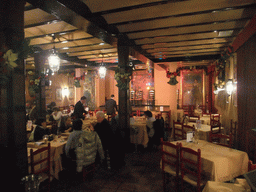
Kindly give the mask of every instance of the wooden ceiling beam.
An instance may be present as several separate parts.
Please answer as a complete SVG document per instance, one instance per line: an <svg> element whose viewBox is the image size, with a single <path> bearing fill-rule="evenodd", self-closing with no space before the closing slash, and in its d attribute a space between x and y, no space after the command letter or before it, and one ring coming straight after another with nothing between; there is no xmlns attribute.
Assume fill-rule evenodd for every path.
<svg viewBox="0 0 256 192"><path fill-rule="evenodd" d="M185 61L195 61L210 60L216 60L220 58L220 54L217 54L213 55L206 55L198 56L182 57L176 57L164 59L152 59L152 60L154 63L167 62Z"/></svg>
<svg viewBox="0 0 256 192"><path fill-rule="evenodd" d="M78 0L53 0L49 1L33 0L26 0L32 5L39 8L70 24L81 30L82 30L91 35L117 48L117 43L119 32L117 28L112 26L109 26L103 17L94 17L88 7L82 2ZM144 60L145 58L144 54L142 49L134 43L134 41L128 39L128 43L131 47L132 51L130 52L133 57Z"/></svg>
<svg viewBox="0 0 256 192"><path fill-rule="evenodd" d="M182 33L170 35L165 35L153 36L153 35L149 37L137 38L132 39L136 41L147 39L161 38L165 38L179 36L193 35L207 33L211 33L215 31L211 30L209 31L199 31L186 33ZM217 30L217 32L220 31L233 31L231 30L235 31L232 33L237 33L242 29L244 28L242 27L237 28L223 29Z"/></svg>
<svg viewBox="0 0 256 192"><path fill-rule="evenodd" d="M245 18L237 19L227 20L219 21L215 21L200 23L193 23L189 24L181 25L170 26L157 28L147 29L135 31L123 32L128 35L133 34L145 32L154 31L170 29L175 29L189 27L195 27L199 26L212 25L217 26L219 24L224 24L222 23L227 24L229 22L239 22L243 21L245 22L251 18L247 17Z"/></svg>
<svg viewBox="0 0 256 192"><path fill-rule="evenodd" d="M122 22L118 22L110 24L110 26L117 26L129 24L134 23L138 23L142 22L155 20L162 19L170 18L175 17L193 16L197 15L210 13L215 12L225 11L229 11L230 5L229 7L225 7L218 9L212 9L201 11L192 12L184 13L173 15L164 16L158 17L155 16L151 18L141 19L131 20ZM238 6L234 7L232 7L232 10L237 9L243 9L247 8L256 7L256 3L254 3L254 4Z"/></svg>

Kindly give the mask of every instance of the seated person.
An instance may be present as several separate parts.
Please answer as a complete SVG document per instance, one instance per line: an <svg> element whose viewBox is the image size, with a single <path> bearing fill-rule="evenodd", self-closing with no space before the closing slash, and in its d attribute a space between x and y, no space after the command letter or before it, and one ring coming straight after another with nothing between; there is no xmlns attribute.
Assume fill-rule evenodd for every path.
<svg viewBox="0 0 256 192"><path fill-rule="evenodd" d="M60 130L61 133L63 133L66 132L64 133L71 132L72 132L73 128L72 130L72 122L71 117L66 117L68 118L64 118L64 121L61 121Z"/></svg>
<svg viewBox="0 0 256 192"><path fill-rule="evenodd" d="M69 157L73 159L77 159L76 158L75 156L76 156L74 151L75 149L78 145L78 141L82 132L82 124L83 124L82 120L78 119L77 119L73 121L73 131L70 135L67 141L65 148L65 152L68 158Z"/></svg>
<svg viewBox="0 0 256 192"><path fill-rule="evenodd" d="M50 135L51 133L50 129L47 128L46 123L46 119L44 118L38 118L35 123L37 125L36 127L31 134L30 138L28 139L31 141L37 141L42 140L44 135Z"/></svg>
<svg viewBox="0 0 256 192"><path fill-rule="evenodd" d="M101 160L105 159L104 158L104 153L101 141L98 135L94 130L94 125L97 123L91 123L89 128L88 126L82 133L79 139L79 146L76 150L77 159L77 172L81 172L83 167L95 163L97 154L97 151Z"/></svg>
<svg viewBox="0 0 256 192"><path fill-rule="evenodd" d="M68 116L72 117L74 112L74 105L70 105L69 107L69 111Z"/></svg>

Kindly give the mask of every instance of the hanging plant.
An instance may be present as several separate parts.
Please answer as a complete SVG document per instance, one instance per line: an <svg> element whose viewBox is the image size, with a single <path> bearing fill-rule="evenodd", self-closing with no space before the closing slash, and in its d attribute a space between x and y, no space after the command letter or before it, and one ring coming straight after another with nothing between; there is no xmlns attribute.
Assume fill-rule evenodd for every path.
<svg viewBox="0 0 256 192"><path fill-rule="evenodd" d="M28 72L29 84L29 88L28 86L29 91L29 95L32 97L36 96L35 95L35 93L39 93L40 89L40 84L41 76L38 75L31 71Z"/></svg>
<svg viewBox="0 0 256 192"><path fill-rule="evenodd" d="M116 86L123 90L125 90L129 89L129 83L131 79L132 72L124 73L120 73L119 70L115 72L115 76L114 77L117 82Z"/></svg>
<svg viewBox="0 0 256 192"><path fill-rule="evenodd" d="M75 79L74 82L74 86L78 88L81 87L80 83L80 79Z"/></svg>

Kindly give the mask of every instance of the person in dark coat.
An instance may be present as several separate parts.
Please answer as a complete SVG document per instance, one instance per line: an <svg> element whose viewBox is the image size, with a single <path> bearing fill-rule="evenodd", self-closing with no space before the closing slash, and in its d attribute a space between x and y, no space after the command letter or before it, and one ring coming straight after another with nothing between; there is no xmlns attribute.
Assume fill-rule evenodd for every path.
<svg viewBox="0 0 256 192"><path fill-rule="evenodd" d="M112 99L107 100L105 104L105 108L107 112L107 115L111 115L115 114L115 113L117 110L117 105L115 99L114 101L114 96L112 93L111 98Z"/></svg>
<svg viewBox="0 0 256 192"><path fill-rule="evenodd" d="M112 164L113 164L111 168L119 170L123 165L127 164L125 162L125 133L121 128L119 124L119 115L116 115L116 116L112 118L110 123L112 131L113 131L114 135L114 139L115 143L114 148L114 155L113 153L114 159L112 160Z"/></svg>
<svg viewBox="0 0 256 192"><path fill-rule="evenodd" d="M114 134L109 123L105 117L105 115L103 111L99 111L96 113L97 123L94 128L94 129L97 133L98 134L101 141L104 152L105 159L103 160L103 164L106 168L107 166L107 158L109 154L110 160L110 165L112 169L114 166L115 150L115 146L116 144Z"/></svg>
<svg viewBox="0 0 256 192"><path fill-rule="evenodd" d="M82 96L80 100L81 101L78 101L75 105L74 112L73 114L75 119L79 118L84 119L85 119L85 116L82 114L87 113L84 108L84 106L86 102L86 97L84 96Z"/></svg>
<svg viewBox="0 0 256 192"><path fill-rule="evenodd" d="M33 140L36 141L42 140L44 135L50 135L51 133L50 128L49 130L46 126L46 119L44 118L38 118L35 123L37 125L35 129L33 135L34 133L33 137L34 136Z"/></svg>

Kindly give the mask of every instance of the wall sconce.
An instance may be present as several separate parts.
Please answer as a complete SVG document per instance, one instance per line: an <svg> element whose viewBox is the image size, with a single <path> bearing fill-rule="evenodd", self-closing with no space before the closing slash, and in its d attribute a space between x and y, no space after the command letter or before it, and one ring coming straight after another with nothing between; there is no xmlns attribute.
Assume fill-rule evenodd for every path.
<svg viewBox="0 0 256 192"><path fill-rule="evenodd" d="M64 88L63 90L62 88L62 94L65 98L66 97L69 95L69 91L68 88Z"/></svg>
<svg viewBox="0 0 256 192"><path fill-rule="evenodd" d="M231 95L234 89L233 80L231 79L229 79L226 84L226 91L229 96Z"/></svg>

